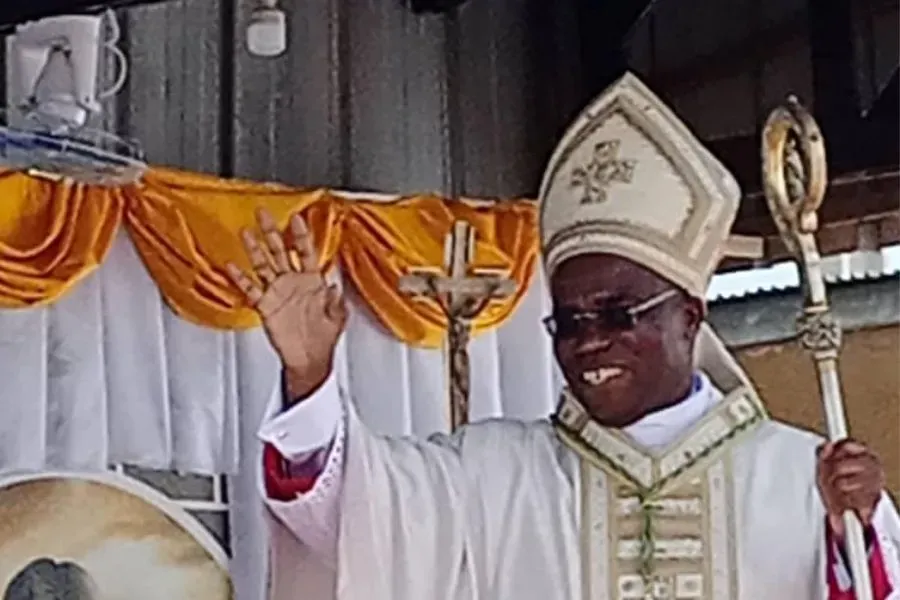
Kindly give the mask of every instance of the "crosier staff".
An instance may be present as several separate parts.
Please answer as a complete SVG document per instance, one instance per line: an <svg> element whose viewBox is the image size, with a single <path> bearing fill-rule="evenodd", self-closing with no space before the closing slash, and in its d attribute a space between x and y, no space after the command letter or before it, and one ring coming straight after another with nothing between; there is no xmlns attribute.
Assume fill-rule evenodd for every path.
<svg viewBox="0 0 900 600"><path fill-rule="evenodd" d="M821 259L815 237L818 227L818 210L824 198L827 185L827 165L824 141L817 123L795 97L791 96L785 105L777 108L770 113L764 128L762 138L763 185L767 203L784 242L799 264L805 299L803 310L798 320L798 332L802 346L811 353L816 367L826 418L829 438L833 441L845 439L848 433L837 363L841 342L841 328L832 315L827 297ZM856 600L872 600L872 588L862 524L855 513L848 511L844 514L845 534Z"/></svg>

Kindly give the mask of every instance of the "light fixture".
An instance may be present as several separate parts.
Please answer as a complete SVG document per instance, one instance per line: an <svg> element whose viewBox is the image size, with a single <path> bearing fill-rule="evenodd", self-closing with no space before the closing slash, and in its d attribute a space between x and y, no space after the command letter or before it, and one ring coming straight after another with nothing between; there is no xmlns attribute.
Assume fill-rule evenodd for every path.
<svg viewBox="0 0 900 600"><path fill-rule="evenodd" d="M11 71L10 84L11 105L24 116L52 129L63 128L78 128L86 125L89 115L101 113L101 101L115 95L124 86L127 75L127 59L119 47L120 31L114 12L109 10L103 15L58 15L19 25L11 37L9 46ZM97 91L98 69L102 59L110 54L118 61L119 75L109 90ZM108 19L111 35L104 41L103 20Z"/></svg>
<svg viewBox="0 0 900 600"><path fill-rule="evenodd" d="M260 0L257 6L252 12L246 33L247 47L250 53L257 56L270 58L282 54L286 49L287 44L286 21L285 13L277 5L277 0Z"/></svg>

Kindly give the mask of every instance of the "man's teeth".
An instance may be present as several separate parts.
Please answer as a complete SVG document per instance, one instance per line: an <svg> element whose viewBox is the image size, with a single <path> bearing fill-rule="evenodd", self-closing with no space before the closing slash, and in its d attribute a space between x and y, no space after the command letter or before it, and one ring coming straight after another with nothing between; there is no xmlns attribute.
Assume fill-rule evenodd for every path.
<svg viewBox="0 0 900 600"><path fill-rule="evenodd" d="M582 375L582 380L586 383L593 386L601 385L623 373L623 369L616 367L606 367L583 372Z"/></svg>

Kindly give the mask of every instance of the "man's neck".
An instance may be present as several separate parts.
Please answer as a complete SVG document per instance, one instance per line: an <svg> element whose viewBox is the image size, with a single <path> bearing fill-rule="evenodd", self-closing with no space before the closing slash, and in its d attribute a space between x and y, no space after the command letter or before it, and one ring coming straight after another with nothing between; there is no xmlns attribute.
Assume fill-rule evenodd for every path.
<svg viewBox="0 0 900 600"><path fill-rule="evenodd" d="M681 378L681 383L676 386L672 386L674 393L670 399L662 402L653 407L643 415L640 420L653 414L665 411L685 401L700 390L702 382L699 374L695 372Z"/></svg>
<svg viewBox="0 0 900 600"><path fill-rule="evenodd" d="M648 414L634 423L621 430L638 444L648 449L657 450L668 446L696 424L723 396L708 380L705 375L699 373L694 375L687 394L681 394L679 400L670 404L666 407Z"/></svg>

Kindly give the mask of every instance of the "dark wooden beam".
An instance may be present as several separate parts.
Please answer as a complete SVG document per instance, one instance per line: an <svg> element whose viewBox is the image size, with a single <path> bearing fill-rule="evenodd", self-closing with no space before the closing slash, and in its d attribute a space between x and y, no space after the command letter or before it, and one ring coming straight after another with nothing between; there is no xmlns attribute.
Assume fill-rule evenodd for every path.
<svg viewBox="0 0 900 600"><path fill-rule="evenodd" d="M817 235L817 242L821 255L830 255L858 250L860 241L859 230L860 226L873 227L877 234L876 245L882 247L900 243L900 210L875 217L869 217L863 221L827 223L821 227ZM764 257L756 260L744 259L724 259L716 272L727 272L762 267L793 258L778 235L770 235L763 238Z"/></svg>
<svg viewBox="0 0 900 600"><path fill-rule="evenodd" d="M829 162L829 177L831 182L827 201L823 205L820 217L823 223L849 221L890 213L900 208L900 198L896 142L891 146L891 140L897 139L897 131L870 131L866 145L854 144L853 152L844 152L842 160L834 159L834 148L843 141L826 139ZM761 193L760 141L758 136L742 136L711 141L707 143L712 153L726 165L740 183L744 196L735 226L735 232L745 235L767 235L776 233L765 199ZM859 126L868 126L864 120Z"/></svg>
<svg viewBox="0 0 900 600"><path fill-rule="evenodd" d="M18 0L2 0L0 4L0 34L7 33L13 29L17 24L59 14L99 13L108 8L119 8L160 2L165 0L108 0L104 1L94 0L31 0L27 2Z"/></svg>
<svg viewBox="0 0 900 600"><path fill-rule="evenodd" d="M629 62L629 54L626 46L629 34L635 24L648 14L656 0L619 0L607 2L596 0L578 0L578 34L581 41L581 52L585 86L586 102L601 91L627 70Z"/></svg>
<svg viewBox="0 0 900 600"><path fill-rule="evenodd" d="M817 239L820 251L824 255L858 250L860 227L874 228L877 237L872 242L879 247L900 243L900 169L889 172L858 174L854 177L846 176L832 181L819 213L820 223ZM764 257L758 259L726 259L719 267L720 272L763 266L791 258L778 232L764 199L757 194L744 200L733 232L745 235L753 235L763 238Z"/></svg>
<svg viewBox="0 0 900 600"><path fill-rule="evenodd" d="M898 74L900 74L900 68L895 68L892 76L887 83L880 91L878 96L869 109L865 116L867 120L890 123L898 120L898 107L900 107L900 81L898 81Z"/></svg>
<svg viewBox="0 0 900 600"><path fill-rule="evenodd" d="M858 222L863 219L878 219L900 210L900 197L898 177L900 170L900 123L896 73L867 113L863 115L857 86L859 65L854 48L856 17L851 0L809 0L808 7L814 94L811 108L826 140L831 185L820 215L823 226ZM761 191L759 148L759 135L711 141L709 146L738 179L745 194L734 232L746 235L773 236L776 231Z"/></svg>
<svg viewBox="0 0 900 600"><path fill-rule="evenodd" d="M464 4L468 0L408 0L408 5L411 11L416 14L436 14L445 13L455 9Z"/></svg>
<svg viewBox="0 0 900 600"><path fill-rule="evenodd" d="M831 180L825 201L819 211L819 218L822 225L860 221L877 218L896 213L900 208L900 173L895 169L886 171L855 173ZM744 196L734 227L735 233L744 235L769 236L778 234L764 197L758 192Z"/></svg>
<svg viewBox="0 0 900 600"><path fill-rule="evenodd" d="M813 84L813 110L826 139L847 140L857 134L862 117L862 110L857 81L857 74L862 62L857 60L854 43L857 37L856 20L852 0L808 0L807 5ZM853 148L843 145L832 147L832 158L840 162L842 152L853 152Z"/></svg>
<svg viewBox="0 0 900 600"><path fill-rule="evenodd" d="M893 75L888 82L865 115L864 122L858 141L858 145L872 148L871 152L876 153L895 164L900 164L900 92L898 78L899 69L895 69Z"/></svg>
<svg viewBox="0 0 900 600"><path fill-rule="evenodd" d="M806 29L807 11L803 9L790 13L777 23L767 27L758 33L750 33L745 37L725 42L721 46L710 52L697 55L676 67L654 73L652 83L654 88L663 91L668 95L676 96L708 84L712 81L733 76L737 73L749 72L756 68L760 60L769 61L776 60L804 42L802 37Z"/></svg>

